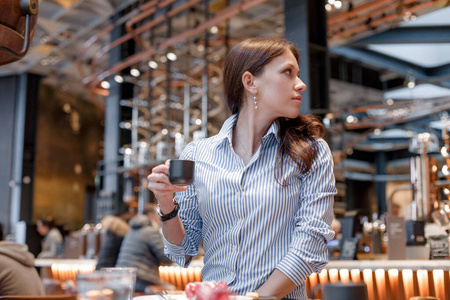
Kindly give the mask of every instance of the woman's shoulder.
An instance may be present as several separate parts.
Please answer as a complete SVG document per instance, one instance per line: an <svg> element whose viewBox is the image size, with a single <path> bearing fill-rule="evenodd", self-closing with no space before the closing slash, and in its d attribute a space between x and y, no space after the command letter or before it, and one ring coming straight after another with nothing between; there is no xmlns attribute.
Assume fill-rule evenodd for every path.
<svg viewBox="0 0 450 300"><path fill-rule="evenodd" d="M316 144L318 149L317 149L319 153L322 152L324 153L331 152L330 148L328 144L323 138L319 137L314 137L314 140Z"/></svg>
<svg viewBox="0 0 450 300"><path fill-rule="evenodd" d="M195 160L195 158L199 156L204 156L200 154L203 152L209 152L215 148L220 142L220 139L218 139L218 135L214 135L214 136L199 139L195 141L189 142L183 150L181 156L180 154L180 159L188 159Z"/></svg>

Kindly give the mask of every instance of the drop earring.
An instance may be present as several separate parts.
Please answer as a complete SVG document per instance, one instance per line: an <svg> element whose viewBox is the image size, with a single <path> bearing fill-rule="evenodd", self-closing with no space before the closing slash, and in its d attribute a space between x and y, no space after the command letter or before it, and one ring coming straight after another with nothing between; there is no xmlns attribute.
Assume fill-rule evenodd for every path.
<svg viewBox="0 0 450 300"><path fill-rule="evenodd" d="M254 93L253 98L255 110L259 109L258 108L257 105L256 96Z"/></svg>

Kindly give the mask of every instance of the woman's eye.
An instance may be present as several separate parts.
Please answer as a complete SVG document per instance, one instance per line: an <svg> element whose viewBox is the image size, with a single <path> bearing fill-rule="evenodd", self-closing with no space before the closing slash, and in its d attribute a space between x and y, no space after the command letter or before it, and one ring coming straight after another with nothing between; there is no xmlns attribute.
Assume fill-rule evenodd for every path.
<svg viewBox="0 0 450 300"><path fill-rule="evenodd" d="M292 72L290 69L288 69L284 71L286 74L290 75Z"/></svg>

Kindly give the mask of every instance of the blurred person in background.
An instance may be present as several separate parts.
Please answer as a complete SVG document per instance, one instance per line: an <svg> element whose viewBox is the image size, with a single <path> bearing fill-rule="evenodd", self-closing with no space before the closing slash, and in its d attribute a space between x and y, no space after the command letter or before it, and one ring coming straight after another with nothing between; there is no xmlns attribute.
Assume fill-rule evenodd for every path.
<svg viewBox="0 0 450 300"><path fill-rule="evenodd" d="M59 230L54 226L53 218L47 218L45 219L39 219L36 223L39 234L44 237L41 243L42 248L40 254L39 252L38 258L58 258L58 248L63 244L63 238Z"/></svg>
<svg viewBox="0 0 450 300"><path fill-rule="evenodd" d="M131 230L126 234L121 246L117 262L116 267L133 267L137 269L137 276L135 291L140 292L144 292L147 286L154 285L161 285L158 267L162 264L168 264L172 261L164 255L164 245L160 229L161 222L157 216L155 204L147 204L144 209L143 213L132 218L129 223Z"/></svg>
<svg viewBox="0 0 450 300"><path fill-rule="evenodd" d="M28 246L24 244L20 244L9 241L0 241L0 296L11 295L28 295L39 296L44 295L44 288L41 280L34 266L34 257L32 253L28 251Z"/></svg>
<svg viewBox="0 0 450 300"><path fill-rule="evenodd" d="M111 215L106 217L101 220L102 227L103 225L103 230L106 230L106 237L100 248L96 269L99 270L102 268L110 267L114 267L116 264L121 246L124 237L130 229L129 224L120 217Z"/></svg>

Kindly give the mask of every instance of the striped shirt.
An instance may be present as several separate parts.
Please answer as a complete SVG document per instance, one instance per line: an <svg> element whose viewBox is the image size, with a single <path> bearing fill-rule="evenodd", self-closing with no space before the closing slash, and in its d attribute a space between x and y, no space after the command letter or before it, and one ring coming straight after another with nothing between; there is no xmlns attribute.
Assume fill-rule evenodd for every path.
<svg viewBox="0 0 450 300"><path fill-rule="evenodd" d="M313 272L320 272L327 262L327 242L335 236L330 226L333 216L333 199L336 192L332 157L328 146L323 139L317 139L318 153L309 172L302 175L297 165L290 159L286 160L284 167L284 177L289 184L286 188L278 184L274 176L274 166L279 146L279 141L276 135L278 128L274 122L264 137L261 145L248 164L244 165L243 161L234 151L232 144L232 132L237 120L236 114L226 120L220 132L213 137L193 142L186 146L180 158L195 161L195 180L186 191L176 194L175 198L180 204L179 215L184 225L186 233L182 244L178 246L165 242L165 252L168 257L182 266L187 266L185 255L195 257L198 253L198 249L202 241L205 253L201 279L205 281L225 281L231 290L242 295L255 290L262 285L276 268L289 277L298 287L286 297L298 299L306 299L305 280Z"/></svg>

